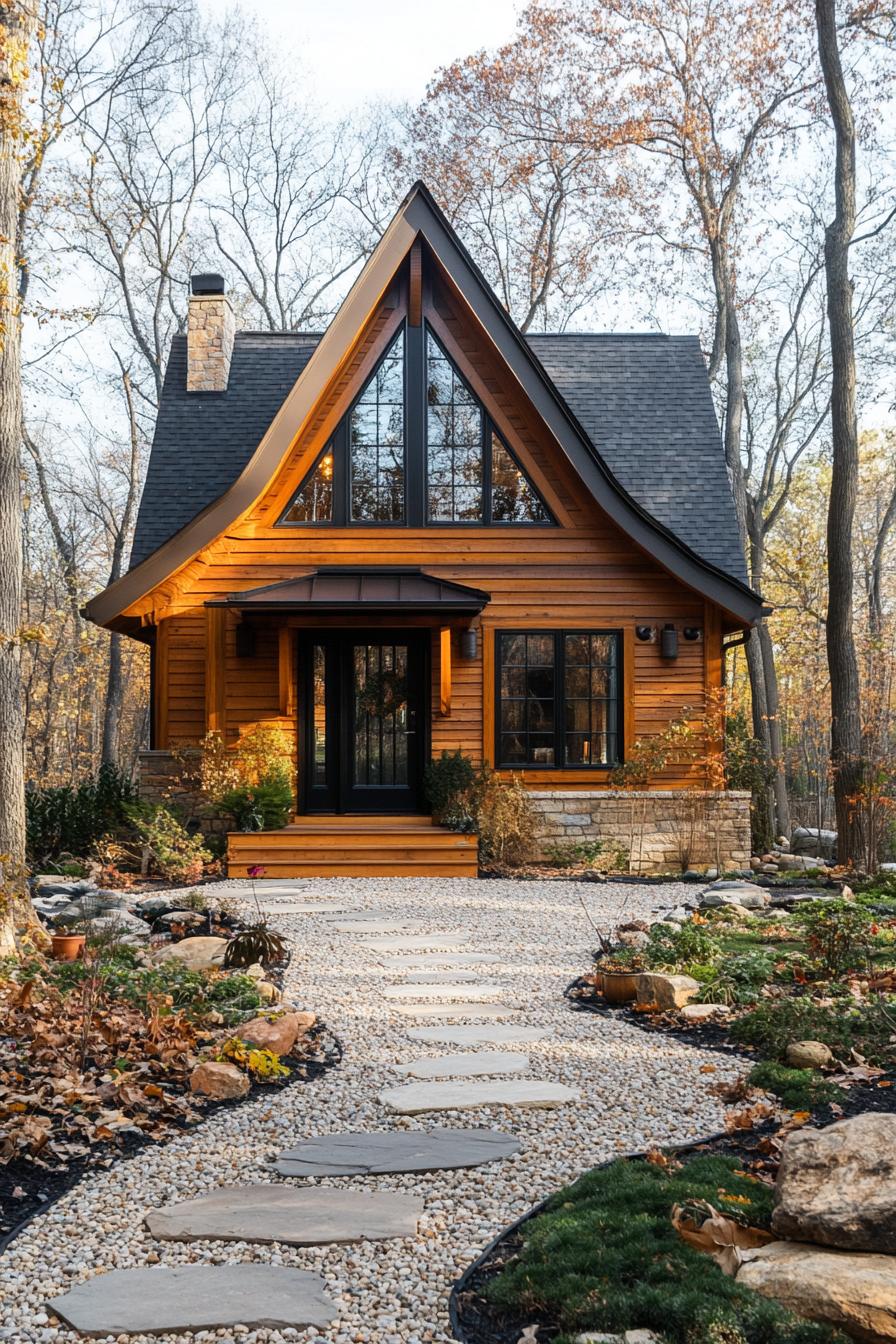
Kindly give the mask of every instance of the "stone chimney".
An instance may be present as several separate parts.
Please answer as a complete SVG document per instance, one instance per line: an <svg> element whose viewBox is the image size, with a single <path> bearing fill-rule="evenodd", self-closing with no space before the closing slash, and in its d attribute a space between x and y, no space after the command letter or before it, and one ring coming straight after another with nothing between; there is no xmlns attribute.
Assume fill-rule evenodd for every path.
<svg viewBox="0 0 896 1344"><path fill-rule="evenodd" d="M187 337L187 392L225 392L227 387L235 334L235 319L230 301L225 292L225 284L222 276L214 273L192 275L188 314Z"/></svg>

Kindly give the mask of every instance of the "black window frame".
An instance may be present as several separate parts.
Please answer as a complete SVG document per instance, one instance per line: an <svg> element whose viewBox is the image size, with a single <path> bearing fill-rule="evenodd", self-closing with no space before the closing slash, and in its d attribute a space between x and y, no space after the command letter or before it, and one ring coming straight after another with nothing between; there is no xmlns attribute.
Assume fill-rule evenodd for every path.
<svg viewBox="0 0 896 1344"><path fill-rule="evenodd" d="M469 384L434 328L426 320L414 327L405 319L395 330L369 378L349 406L290 499L275 526L287 528L460 528L557 528L556 517L498 425ZM430 519L429 512L426 339L429 331L481 412L482 516L477 520ZM353 519L351 508L351 454L350 431L351 418L359 402L400 333L404 344L404 517L392 520ZM546 516L537 520L493 519L493 434L524 477ZM288 512L328 451L333 453L333 515L331 521L288 520Z"/></svg>
<svg viewBox="0 0 896 1344"><path fill-rule="evenodd" d="M500 628L495 630L494 665L494 760L496 769L518 771L610 772L624 762L624 685L624 637L621 628L589 628L573 626L560 628ZM505 761L502 754L502 657L503 639L517 636L539 636L554 639L554 724L553 728L554 762ZM613 732L616 742L616 758L610 762L566 763L566 664L565 641L570 636L613 638L615 645L616 695L608 700L613 707Z"/></svg>

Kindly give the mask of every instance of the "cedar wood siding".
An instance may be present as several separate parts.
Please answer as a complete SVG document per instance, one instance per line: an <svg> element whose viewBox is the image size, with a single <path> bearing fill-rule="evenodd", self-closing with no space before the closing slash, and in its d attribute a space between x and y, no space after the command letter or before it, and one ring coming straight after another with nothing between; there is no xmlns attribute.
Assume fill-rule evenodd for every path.
<svg viewBox="0 0 896 1344"><path fill-rule="evenodd" d="M130 610L151 613L158 626L155 689L156 746L198 741L209 726L218 726L231 741L250 724L278 722L295 733L295 633L281 637L273 626L259 629L254 659L235 657L235 613L205 608L206 601L275 582L324 565L415 565L436 576L490 592L482 617L477 661L461 661L454 632L451 717L440 716L440 642L438 628L432 632L432 751L460 748L477 760L494 752L494 631L499 628L623 630L624 742L628 748L637 736L660 732L684 707L702 708L706 688L721 685L722 612L670 575L631 542L589 496L507 370L500 366L460 298L441 281L425 303L425 315L549 504L558 526L306 527L275 527L287 502L407 314L403 297L393 293L376 311L265 493L247 514L176 575ZM656 645L635 641L635 624L702 626L704 642L680 641L677 661L662 662ZM542 769L523 772L533 787L599 788L607 783L605 772ZM683 765L670 765L653 785L676 787L698 778ZM216 675L223 648L224 677Z"/></svg>

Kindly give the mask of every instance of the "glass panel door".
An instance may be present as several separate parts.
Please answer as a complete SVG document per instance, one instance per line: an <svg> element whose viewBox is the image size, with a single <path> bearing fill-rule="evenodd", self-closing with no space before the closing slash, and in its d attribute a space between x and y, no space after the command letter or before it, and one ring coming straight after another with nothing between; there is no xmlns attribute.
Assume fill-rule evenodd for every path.
<svg viewBox="0 0 896 1344"><path fill-rule="evenodd" d="M367 631L324 636L309 644L305 664L305 704L304 787L305 809L310 812L423 812L421 786L426 738L424 707L427 701L426 670L427 632L382 635Z"/></svg>

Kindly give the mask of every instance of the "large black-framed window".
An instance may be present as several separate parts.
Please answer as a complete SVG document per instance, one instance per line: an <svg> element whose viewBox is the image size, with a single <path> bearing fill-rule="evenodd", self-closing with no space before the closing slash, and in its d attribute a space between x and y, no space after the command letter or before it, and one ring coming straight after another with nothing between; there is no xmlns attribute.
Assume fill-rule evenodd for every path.
<svg viewBox="0 0 896 1344"><path fill-rule="evenodd" d="M556 526L555 520L538 490L428 324L414 327L405 322L394 334L382 359L290 500L278 523L283 526L359 525L456 526Z"/></svg>
<svg viewBox="0 0 896 1344"><path fill-rule="evenodd" d="M622 728L621 683L621 633L614 630L501 630L496 633L496 760L499 768L610 769L621 761Z"/></svg>

